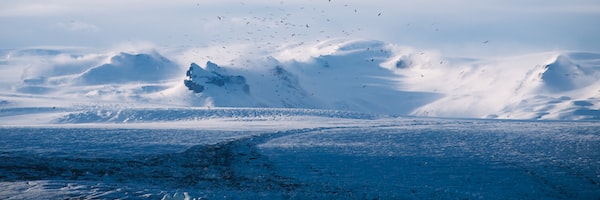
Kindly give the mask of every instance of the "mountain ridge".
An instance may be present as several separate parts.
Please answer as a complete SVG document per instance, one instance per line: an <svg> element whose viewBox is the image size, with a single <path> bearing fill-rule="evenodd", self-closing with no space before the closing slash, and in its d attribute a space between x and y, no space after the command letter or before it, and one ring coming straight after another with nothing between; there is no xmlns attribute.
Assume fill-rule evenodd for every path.
<svg viewBox="0 0 600 200"><path fill-rule="evenodd" d="M247 59L246 63L221 64L208 58L203 66L172 54L164 56L157 50L86 55L70 51L46 50L25 51L28 54L11 54L2 60L3 66L11 70L28 59L38 63L47 62L37 76L24 76L4 93L38 94L76 99L64 103L87 102L124 102L161 105L225 107L289 108L323 109L385 114L394 116L405 115L440 117L522 119L597 120L600 108L600 91L594 88L600 84L600 54L588 52L550 52L511 57L466 59L462 58L445 57L439 52L415 49L371 40L330 40L311 45L295 46L255 55L236 55L238 60ZM78 65L76 69L85 69L84 63L90 66L85 70L64 70L57 74L43 73L49 71L61 71L62 66ZM5 102L16 102L20 100L9 97L1 97ZM180 65L186 61L190 67L184 68ZM35 56L35 52L42 52L40 56Z"/></svg>

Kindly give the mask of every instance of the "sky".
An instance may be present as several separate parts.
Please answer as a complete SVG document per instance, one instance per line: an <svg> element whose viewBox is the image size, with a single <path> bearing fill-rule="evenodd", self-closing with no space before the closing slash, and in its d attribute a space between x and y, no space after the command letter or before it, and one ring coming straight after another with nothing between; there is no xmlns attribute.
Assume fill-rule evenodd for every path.
<svg viewBox="0 0 600 200"><path fill-rule="evenodd" d="M207 1L201 0L133 0L121 1L87 0L4 0L0 4L0 49L7 49L46 46L75 46L105 48L125 43L150 43L162 47L199 47L237 43L248 43L264 48L275 48L282 43L310 43L332 38L369 39L424 49L435 49L448 54L498 54L514 54L530 51L574 50L600 52L600 1L594 0L423 0L418 1L354 0L298 0L294 1L246 0Z"/></svg>

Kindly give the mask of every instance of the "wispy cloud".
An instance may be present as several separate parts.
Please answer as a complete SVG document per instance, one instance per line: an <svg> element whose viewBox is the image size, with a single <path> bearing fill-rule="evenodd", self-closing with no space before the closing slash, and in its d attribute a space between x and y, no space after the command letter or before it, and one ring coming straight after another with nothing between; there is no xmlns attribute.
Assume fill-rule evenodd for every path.
<svg viewBox="0 0 600 200"><path fill-rule="evenodd" d="M32 17L47 16L54 15L67 12L70 8L65 5L46 3L18 3L10 4L12 3L7 3L0 8L0 17Z"/></svg>
<svg viewBox="0 0 600 200"><path fill-rule="evenodd" d="M307 42L339 37L375 39L399 44L432 48L446 46L453 51L464 48L465 44L480 46L482 41L495 41L484 47L490 49L501 43L511 43L537 46L576 49L583 47L590 49L598 49L599 40L593 40L600 32L600 4L597 0L487 0L423 0L419 1L403 0L394 1L384 0L296 0L292 1L240 0L207 1L203 0L133 0L121 1L87 0L3 0L0 7L0 19L4 22L0 36L0 44L18 45L20 37L22 43L44 42L54 44L65 42L59 37L50 37L67 31L75 33L106 31L104 37L89 41L91 34L75 34L69 41L88 41L86 44L111 44L131 40L149 41L160 44L177 45L203 45L215 43L256 43L263 47L267 44L276 44L282 42Z"/></svg>
<svg viewBox="0 0 600 200"><path fill-rule="evenodd" d="M69 31L76 32L95 32L99 30L99 28L95 25L79 21L72 21L65 23L66 22L62 22L55 24L55 27Z"/></svg>

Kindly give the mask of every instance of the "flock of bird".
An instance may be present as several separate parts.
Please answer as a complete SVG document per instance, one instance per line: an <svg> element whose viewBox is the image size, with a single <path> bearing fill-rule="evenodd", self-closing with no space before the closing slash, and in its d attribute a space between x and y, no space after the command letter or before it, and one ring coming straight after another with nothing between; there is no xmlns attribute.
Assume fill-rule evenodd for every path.
<svg viewBox="0 0 600 200"><path fill-rule="evenodd" d="M196 38L200 46L219 46L223 47L215 50L214 54L239 55L246 53L234 48L228 48L229 45L250 44L259 51L267 51L280 48L282 44L296 44L297 46L316 43L334 38L346 38L350 39L370 37L369 33L372 28L368 21L391 21L384 13L389 12L385 7L379 9L349 4L352 2L338 2L334 0L328 0L321 3L306 4L288 3L283 1L266 5L242 1L236 5L232 5L227 9L222 10L213 18L203 18L201 22L204 26L202 30L210 33L208 38ZM410 31L411 23L406 23L406 30L383 30L389 32L398 32L398 35L402 35L402 31ZM440 32L439 23L433 22L430 27L431 31ZM212 8L204 7L199 2L197 6L204 12ZM489 41L482 41L482 45L488 45ZM352 19L363 19L364 21L357 22ZM229 64L235 64L233 59ZM192 33L185 36L192 37ZM209 57L212 55L198 55Z"/></svg>
<svg viewBox="0 0 600 200"><path fill-rule="evenodd" d="M234 9L241 9L246 11L247 16L240 16L240 13L230 14L225 13L216 16L216 22L221 23L210 26L216 29L210 41L214 44L224 44L232 42L248 43L248 42L256 44L257 48L276 48L279 43L297 42L299 44L304 44L311 40L318 42L332 38L337 38L350 37L355 33L365 30L358 24L348 23L344 15L340 15L345 9L355 14L362 14L358 8L353 8L348 4L338 5L330 0L328 0L329 6L313 5L315 6L300 5L297 7L284 5L287 4L282 1L278 4L264 6L260 8L245 2L240 2L239 7ZM382 17L383 11L367 14L372 17ZM211 19L204 19L207 23L211 23ZM234 34L219 34L220 32L232 33ZM350 28L347 25L354 26Z"/></svg>

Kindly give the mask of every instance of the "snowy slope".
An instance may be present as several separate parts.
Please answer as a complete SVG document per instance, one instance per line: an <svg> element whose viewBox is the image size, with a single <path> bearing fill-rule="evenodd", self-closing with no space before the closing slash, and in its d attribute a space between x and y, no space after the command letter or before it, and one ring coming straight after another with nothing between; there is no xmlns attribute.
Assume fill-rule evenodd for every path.
<svg viewBox="0 0 600 200"><path fill-rule="evenodd" d="M140 82L151 83L173 77L176 71L172 68L176 68L176 64L165 58L155 52L151 54L138 54L134 55L126 53L120 53L117 55L111 57L109 63L91 68L80 75L76 81L87 85L110 84L119 84L133 82Z"/></svg>
<svg viewBox="0 0 600 200"><path fill-rule="evenodd" d="M414 79L410 80L417 87L424 90L436 90L448 95L444 98L416 110L413 114L431 116L447 116L482 117L516 119L598 119L597 115L592 112L584 114L573 111L581 109L597 110L599 92L596 89L600 79L598 58L599 54L588 54L584 57L578 56L585 53L571 52L556 53L552 52L508 58L488 60L476 60L453 66L454 70L420 69L423 74L428 73L431 78L423 77L424 81ZM586 109L578 105L579 101L589 102Z"/></svg>
<svg viewBox="0 0 600 200"><path fill-rule="evenodd" d="M579 52L549 52L509 57L468 58L446 57L433 50L418 50L377 41L359 40L329 40L313 44L294 44L275 49L257 51L249 46L228 47L234 54L223 54L220 48L128 50L101 52L96 50L55 48L1 51L0 69L0 199L148 199L407 199L596 199L600 197L599 126L594 120L599 119L600 54ZM451 119L411 117L395 115L484 118L496 119ZM555 119L584 121L558 121L504 120L499 119Z"/></svg>
<svg viewBox="0 0 600 200"><path fill-rule="evenodd" d="M17 97L29 96L30 98L18 98L11 102L18 105L24 103L24 106L50 106L49 107L84 103L88 101L99 102L119 102L140 99L140 95L161 91L171 86L164 85L170 80L179 77L180 67L168 59L153 51L145 53L86 53L87 50L74 51L64 49L50 51L50 50L16 50L10 51L4 55L2 71L2 92L6 100ZM55 99L58 103L47 99ZM54 54L38 52L53 52ZM40 104L34 103L37 99ZM48 103L56 104L51 106Z"/></svg>
<svg viewBox="0 0 600 200"><path fill-rule="evenodd" d="M280 52L269 59L265 66L220 66L220 68L233 69L230 75L243 76L248 84L247 92L235 96L243 100L239 102L231 102L232 96L222 98L227 100L219 100L217 96L209 92L203 93L214 99L210 102L217 106L240 106L314 108L336 109L389 114L447 117L522 119L598 119L598 98L600 94L596 89L600 83L599 60L600 54L577 52L550 52L511 57L469 59L444 57L433 51L421 51L375 41L346 41L332 40L317 44L312 47L291 47ZM255 68L261 69L248 72L246 68ZM257 77L257 71L262 73Z"/></svg>
<svg viewBox="0 0 600 200"><path fill-rule="evenodd" d="M509 57L488 57L482 58L446 57L433 50L419 50L378 41L333 39L310 44L292 44L269 50L258 50L249 45L228 46L228 55L214 47L183 49L159 49L98 52L89 49L63 48L4 50L1 65L0 97L2 109L37 108L63 108L73 111L83 107L92 108L97 105L119 105L118 107L176 108L194 106L209 108L220 107L289 108L339 110L389 115L407 115L441 117L518 119L600 119L600 54L581 52L548 52Z"/></svg>
<svg viewBox="0 0 600 200"><path fill-rule="evenodd" d="M191 91L203 85L207 91L195 91L207 97L216 106L284 107L332 109L391 114L407 114L412 110L434 99L438 95L422 92L401 91L397 86L397 75L378 65L391 54L389 47L380 42L372 41L354 41L340 44L335 51L327 54L311 57L304 61L290 60L279 60L274 57L270 57L256 70L246 70L250 66L236 67L219 66L211 62L207 63L204 70L194 63L190 68L186 82L193 82L197 87L188 87ZM336 44L332 42L318 45L327 47ZM322 52L324 47L318 48L314 51Z"/></svg>

